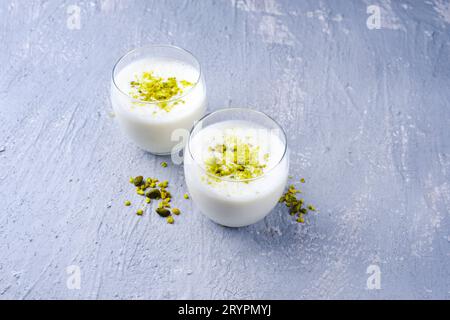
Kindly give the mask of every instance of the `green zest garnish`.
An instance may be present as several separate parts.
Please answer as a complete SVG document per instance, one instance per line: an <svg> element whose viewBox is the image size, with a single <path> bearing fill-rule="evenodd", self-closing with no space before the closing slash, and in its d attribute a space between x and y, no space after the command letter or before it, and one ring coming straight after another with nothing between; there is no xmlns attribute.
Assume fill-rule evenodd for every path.
<svg viewBox="0 0 450 320"><path fill-rule="evenodd" d="M130 94L132 98L147 102L156 102L160 108L168 112L176 105L179 103L184 103L184 101L180 100L170 103L166 101L181 95L185 87L193 86L193 83L183 80L179 81L174 77L170 77L166 79L160 77L154 76L152 71L147 72L143 72L140 77L137 75L135 80L130 82L131 90Z"/></svg>
<svg viewBox="0 0 450 320"><path fill-rule="evenodd" d="M245 180L255 178L260 176L264 173L264 169L269 159L269 154L264 154L261 160L260 155L260 148L250 143L245 142L240 138L234 135L230 135L224 137L224 143L208 147L208 151L214 155L206 159L205 164L206 170L209 175L217 177L225 177L234 180Z"/></svg>

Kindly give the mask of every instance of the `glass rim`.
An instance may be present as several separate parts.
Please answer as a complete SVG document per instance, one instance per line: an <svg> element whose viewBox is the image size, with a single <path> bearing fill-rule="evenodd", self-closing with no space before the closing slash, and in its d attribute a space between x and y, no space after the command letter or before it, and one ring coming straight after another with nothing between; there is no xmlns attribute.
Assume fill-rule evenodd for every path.
<svg viewBox="0 0 450 320"><path fill-rule="evenodd" d="M189 94L197 85L201 81L202 73L202 69L200 63L193 53L187 50L180 47L174 45L162 44L151 44L132 49L121 56L116 62L112 70L112 82L117 90L123 95L132 101L138 103L153 105L166 102L173 102L181 99ZM190 56L197 63L198 67L199 74L195 82L189 89L179 96L172 98L163 100L147 101L139 99L134 98L120 88L116 82L115 76L115 72L119 63L123 61L127 57L136 52L147 48L166 48L175 49L184 53Z"/></svg>
<svg viewBox="0 0 450 320"><path fill-rule="evenodd" d="M235 183L242 182L248 182L257 180L262 178L269 174L273 170L278 167L285 158L287 154L288 148L288 144L287 137L286 133L280 124L274 119L272 117L261 111L249 108L237 107L230 107L228 108L224 108L213 111L206 114L196 122L189 132L189 137L186 146L188 150L190 157L194 160L195 164L199 166L203 172L212 178ZM284 148L283 153L278 162L267 171L261 175L253 178L243 179L232 179L224 177L219 177L207 172L205 169L193 155L191 149L191 141L193 136L193 132L203 120L215 114L229 111L233 111L231 110L251 112L262 116L268 119L275 124L282 133L282 135L284 138Z"/></svg>

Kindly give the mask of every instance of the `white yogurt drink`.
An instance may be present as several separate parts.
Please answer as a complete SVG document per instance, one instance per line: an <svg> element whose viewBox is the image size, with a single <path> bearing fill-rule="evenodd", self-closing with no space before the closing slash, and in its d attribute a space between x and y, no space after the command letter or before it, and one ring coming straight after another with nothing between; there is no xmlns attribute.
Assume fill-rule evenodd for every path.
<svg viewBox="0 0 450 320"><path fill-rule="evenodd" d="M238 227L252 224L264 218L275 206L283 193L287 181L289 166L288 152L284 132L273 120L261 113L247 109L230 108L217 111L205 117L194 127L185 152L184 164L185 178L190 195L194 202L205 215L218 224L231 227Z"/></svg>
<svg viewBox="0 0 450 320"><path fill-rule="evenodd" d="M114 69L111 87L111 100L115 115L123 132L135 143L141 148L155 154L166 154L180 149L184 146L180 140L182 133L190 130L196 121L204 115L206 108L206 90L205 85L198 62L192 55L181 49L170 46L149 46L132 51L119 60Z"/></svg>

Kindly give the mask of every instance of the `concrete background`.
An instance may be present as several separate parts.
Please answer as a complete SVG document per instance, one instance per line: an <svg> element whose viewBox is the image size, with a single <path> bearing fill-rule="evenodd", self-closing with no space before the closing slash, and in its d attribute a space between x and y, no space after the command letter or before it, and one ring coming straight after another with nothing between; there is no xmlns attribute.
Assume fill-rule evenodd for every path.
<svg viewBox="0 0 450 320"><path fill-rule="evenodd" d="M448 1L377 0L363 1L289 1L283 0L249 1L32 1L2 1L0 5L0 280L0 299L84 298L154 298L165 299L190 298L286 298L290 299L377 298L450 299L450 7ZM110 112L109 89L111 70L116 60L129 49L152 43L176 44L193 52L202 64L208 87L209 111L229 106L252 106L275 117L288 132L291 151L291 175L306 178L304 197L320 210L307 218L307 225L298 225L280 205L262 222L245 228L231 229L215 225L200 214L191 201L180 198L185 189L182 167L171 164L165 170L158 165L163 160L139 150L121 134ZM122 205L125 199L138 200L128 182L129 176L138 174L168 178L177 189L174 200L184 212L172 227L151 212L139 217ZM366 284L374 269L380 271L380 289L371 290ZM371 14L380 9L381 27L373 29ZM80 290L69 285L80 270Z"/></svg>

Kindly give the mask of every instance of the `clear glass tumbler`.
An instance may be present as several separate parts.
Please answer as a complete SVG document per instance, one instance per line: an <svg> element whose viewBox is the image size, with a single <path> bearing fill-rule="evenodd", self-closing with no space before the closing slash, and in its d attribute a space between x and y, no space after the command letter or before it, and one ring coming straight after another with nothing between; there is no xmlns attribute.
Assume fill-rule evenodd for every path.
<svg viewBox="0 0 450 320"><path fill-rule="evenodd" d="M206 108L206 90L204 78L198 60L186 50L171 45L151 45L132 50L119 59L112 70L111 101L115 115L123 132L136 144L143 149L157 155L167 154L182 149L185 141L180 139L183 135L183 131L188 132L194 124L198 120L204 115ZM176 94L167 99L160 99L159 96L174 88L174 82L170 80L176 79L176 89L180 89ZM140 82L145 84L144 90L154 90L142 92L142 86L138 87L140 79L148 79ZM150 78L152 82L148 82Z"/></svg>

